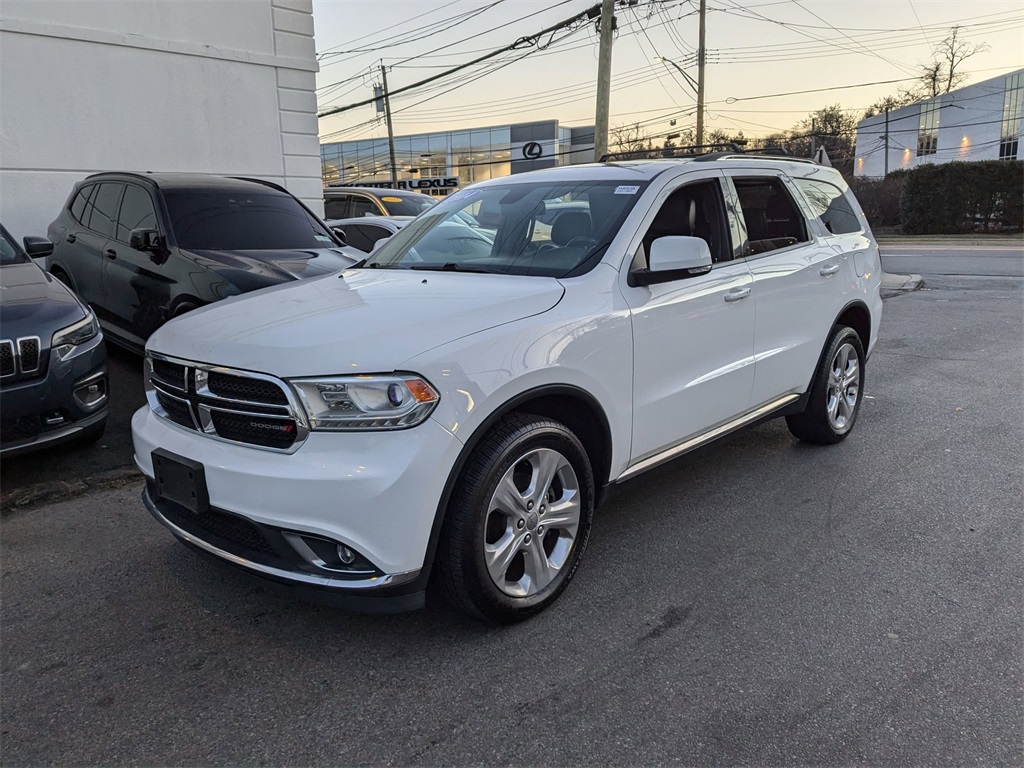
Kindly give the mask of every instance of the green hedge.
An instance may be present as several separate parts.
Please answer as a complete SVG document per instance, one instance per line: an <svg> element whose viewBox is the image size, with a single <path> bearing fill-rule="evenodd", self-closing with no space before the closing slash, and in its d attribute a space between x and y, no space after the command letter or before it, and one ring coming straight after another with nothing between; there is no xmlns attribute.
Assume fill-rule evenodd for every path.
<svg viewBox="0 0 1024 768"><path fill-rule="evenodd" d="M908 172L900 200L901 227L904 234L952 234L985 231L1021 231L1024 220L1024 161L997 161L955 162L920 166Z"/></svg>
<svg viewBox="0 0 1024 768"><path fill-rule="evenodd" d="M875 179L858 177L847 179L872 229L894 229L899 227L901 222L900 201L907 177L907 171L899 170L891 172L883 179Z"/></svg>

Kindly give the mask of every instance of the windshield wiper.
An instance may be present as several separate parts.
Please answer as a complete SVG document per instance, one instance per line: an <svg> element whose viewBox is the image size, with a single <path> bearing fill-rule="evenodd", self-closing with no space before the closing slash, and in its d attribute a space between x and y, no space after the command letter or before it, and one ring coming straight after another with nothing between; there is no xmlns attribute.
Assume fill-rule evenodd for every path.
<svg viewBox="0 0 1024 768"><path fill-rule="evenodd" d="M495 271L476 267L462 266L454 262L447 262L441 265L433 264L435 265L423 264L412 265L408 268L415 270L440 271L469 272L474 273L494 274Z"/></svg>

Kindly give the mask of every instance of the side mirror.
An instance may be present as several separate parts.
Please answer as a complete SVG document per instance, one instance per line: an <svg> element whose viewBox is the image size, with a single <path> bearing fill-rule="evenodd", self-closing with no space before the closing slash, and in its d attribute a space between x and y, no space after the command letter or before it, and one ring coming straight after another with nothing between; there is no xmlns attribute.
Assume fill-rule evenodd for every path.
<svg viewBox="0 0 1024 768"><path fill-rule="evenodd" d="M648 268L635 271L629 275L629 284L635 286L644 286L687 278L705 274L712 269L712 259L709 247L706 241L700 238L679 236L665 236L653 241L648 258Z"/></svg>
<svg viewBox="0 0 1024 768"><path fill-rule="evenodd" d="M154 229L139 228L130 231L129 244L132 249L140 251L155 251L161 248L162 245L158 231Z"/></svg>
<svg viewBox="0 0 1024 768"><path fill-rule="evenodd" d="M332 231L340 240L343 245L347 245L347 237L344 231L341 227L331 227Z"/></svg>
<svg viewBox="0 0 1024 768"><path fill-rule="evenodd" d="M31 257L42 257L50 255L54 249L53 243L46 238L39 236L25 236L23 241L25 252Z"/></svg>

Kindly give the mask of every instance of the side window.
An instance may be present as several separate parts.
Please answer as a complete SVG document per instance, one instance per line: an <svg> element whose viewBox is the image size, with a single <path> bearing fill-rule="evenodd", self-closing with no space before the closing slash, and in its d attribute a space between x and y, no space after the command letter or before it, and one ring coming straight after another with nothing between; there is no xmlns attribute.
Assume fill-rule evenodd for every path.
<svg viewBox="0 0 1024 768"><path fill-rule="evenodd" d="M863 229L849 201L840 188L830 183L816 180L799 178L794 181L810 202L814 212L828 231L834 234L856 233Z"/></svg>
<svg viewBox="0 0 1024 768"><path fill-rule="evenodd" d="M392 233L385 228L373 225L359 225L368 241L370 250L378 241L390 237Z"/></svg>
<svg viewBox="0 0 1024 768"><path fill-rule="evenodd" d="M701 238L707 242L714 264L730 260L732 256L728 235L721 185L716 179L688 184L673 192L662 205L643 238L643 262L634 261L633 269L646 266L646 254L649 254L654 240L667 236L685 236Z"/></svg>
<svg viewBox="0 0 1024 768"><path fill-rule="evenodd" d="M362 217L368 214L377 216L379 212L376 203L370 199L359 196L354 196L352 202L352 211L349 215L354 218L358 217Z"/></svg>
<svg viewBox="0 0 1024 768"><path fill-rule="evenodd" d="M809 241L805 220L780 179L769 177L733 179L739 201L740 213L746 225L748 242L739 255L745 256L757 254Z"/></svg>
<svg viewBox="0 0 1024 768"><path fill-rule="evenodd" d="M347 245L366 253L370 251L372 247L372 241L367 235L363 226L356 224L346 224L343 228Z"/></svg>
<svg viewBox="0 0 1024 768"><path fill-rule="evenodd" d="M340 197L333 197L325 199L325 220L349 218L349 207L350 199L347 195Z"/></svg>
<svg viewBox="0 0 1024 768"><path fill-rule="evenodd" d="M73 219L80 223L83 221L83 214L86 208L86 204L90 196L95 189L95 185L88 185L81 188L73 200L70 207L70 212Z"/></svg>
<svg viewBox="0 0 1024 768"><path fill-rule="evenodd" d="M142 188L134 185L127 185L122 202L118 219L116 240L127 243L130 239L130 232L135 228L157 229L155 210L152 200L148 192Z"/></svg>
<svg viewBox="0 0 1024 768"><path fill-rule="evenodd" d="M94 206L89 225L91 229L103 235L110 237L114 236L114 229L121 196L125 185L120 183L103 183L96 194Z"/></svg>

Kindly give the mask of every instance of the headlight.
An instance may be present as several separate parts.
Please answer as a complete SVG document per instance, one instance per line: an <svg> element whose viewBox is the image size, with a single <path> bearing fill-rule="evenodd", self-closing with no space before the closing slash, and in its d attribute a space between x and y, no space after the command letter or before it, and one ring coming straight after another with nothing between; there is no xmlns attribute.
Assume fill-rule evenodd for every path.
<svg viewBox="0 0 1024 768"><path fill-rule="evenodd" d="M311 430L345 430L394 429L414 426L424 421L439 401L439 394L426 380L415 376L396 374L376 376L348 376L293 380L289 382L296 391L305 409Z"/></svg>
<svg viewBox="0 0 1024 768"><path fill-rule="evenodd" d="M99 325L96 317L91 308L86 308L87 316L82 320L55 332L51 341L51 346L61 360L66 359L76 347L94 338L99 332Z"/></svg>

